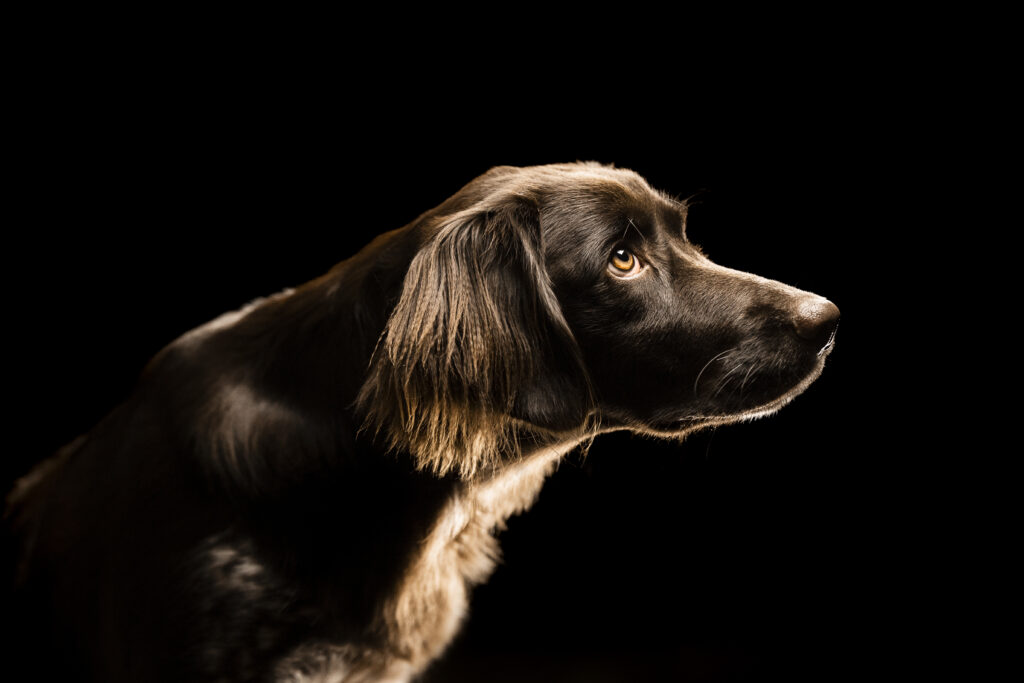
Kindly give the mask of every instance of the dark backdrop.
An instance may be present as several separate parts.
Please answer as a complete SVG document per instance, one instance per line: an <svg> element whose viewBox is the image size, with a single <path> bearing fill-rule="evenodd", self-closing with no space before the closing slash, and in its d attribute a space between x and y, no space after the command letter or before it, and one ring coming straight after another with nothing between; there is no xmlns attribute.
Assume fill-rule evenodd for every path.
<svg viewBox="0 0 1024 683"><path fill-rule="evenodd" d="M843 314L837 344L821 379L773 418L694 436L680 446L615 434L599 438L586 458L570 457L552 477L532 511L511 521L501 540L505 559L489 583L475 591L466 629L425 681L707 681L785 679L833 680L869 667L893 647L891 618L877 618L886 584L883 554L898 540L884 532L887 444L861 438L864 393L879 387L867 358L876 331L864 282L863 227L877 219L900 155L881 157L875 102L841 73L830 87L817 82L722 84L728 97L689 98L686 88L626 90L600 82L541 101L528 92L476 94L415 89L392 91L384 103L340 85L269 72L250 77L198 70L179 78L172 64L142 69L122 62L98 76L69 65L25 102L18 189L25 208L7 258L13 406L9 428L21 446L3 459L5 482L85 430L127 395L146 360L177 335L249 300L309 280L355 252L378 232L400 227L493 165L595 160L637 170L655 186L679 196L697 195L688 230L713 260L822 294L837 303Z"/></svg>

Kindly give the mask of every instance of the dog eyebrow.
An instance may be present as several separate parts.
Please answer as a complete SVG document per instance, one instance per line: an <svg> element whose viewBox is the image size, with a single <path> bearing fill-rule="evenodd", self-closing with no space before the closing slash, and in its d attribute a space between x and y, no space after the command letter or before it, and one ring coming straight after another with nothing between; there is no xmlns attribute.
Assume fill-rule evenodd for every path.
<svg viewBox="0 0 1024 683"><path fill-rule="evenodd" d="M647 240L646 236L636 225L630 217L627 217L628 224L624 231L621 239L625 241L625 239L630 227L632 227L640 236L641 240Z"/></svg>
<svg viewBox="0 0 1024 683"><path fill-rule="evenodd" d="M674 227L685 239L686 233L686 221L689 204L671 197L661 195L672 206L661 205L658 210L659 216L666 225Z"/></svg>
<svg viewBox="0 0 1024 683"><path fill-rule="evenodd" d="M655 193L662 199L673 205L678 209L684 212L688 209L689 205L687 200L681 200L676 196L661 190L656 190Z"/></svg>

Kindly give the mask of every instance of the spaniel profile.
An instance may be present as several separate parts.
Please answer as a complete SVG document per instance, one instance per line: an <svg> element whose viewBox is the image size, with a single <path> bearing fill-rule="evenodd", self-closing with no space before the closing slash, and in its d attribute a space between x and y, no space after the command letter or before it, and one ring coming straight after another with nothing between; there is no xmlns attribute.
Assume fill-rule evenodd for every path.
<svg viewBox="0 0 1024 683"><path fill-rule="evenodd" d="M626 430L675 439L700 428L770 415L816 379L833 344L839 310L823 297L714 264L686 237L686 206L653 189L637 174L592 162L523 168L495 167L402 229L388 232L326 274L296 289L263 299L181 336L149 362L133 395L95 427L20 480L9 495L4 520L13 555L13 604L20 616L18 648L43 680L105 681L408 681L442 652L461 625L471 586L487 579L499 554L493 535L508 517L529 508L546 476L566 453L604 432Z"/></svg>

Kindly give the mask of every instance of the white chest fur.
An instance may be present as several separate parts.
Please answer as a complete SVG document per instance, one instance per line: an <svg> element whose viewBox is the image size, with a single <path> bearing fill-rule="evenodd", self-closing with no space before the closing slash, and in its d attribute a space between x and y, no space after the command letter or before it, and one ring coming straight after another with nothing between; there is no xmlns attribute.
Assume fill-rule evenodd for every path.
<svg viewBox="0 0 1024 683"><path fill-rule="evenodd" d="M493 476L464 486L449 500L421 544L413 560L392 596L381 603L369 632L386 635L382 648L368 648L349 643L313 641L302 644L276 663L274 680L292 683L403 683L422 671L452 641L466 613L469 587L487 580L500 556L494 532L503 529L508 518L527 509L535 500L545 480L562 456L579 444L580 439L533 450ZM234 593L248 589L256 571L255 565L235 562L219 574ZM239 559L218 546L211 549L210 560ZM253 598L248 592L242 597Z"/></svg>
<svg viewBox="0 0 1024 683"><path fill-rule="evenodd" d="M578 445L579 439L537 449L492 477L469 485L450 500L422 545L422 551L407 573L399 589L383 615L388 632L394 637L393 643L401 656L411 662L413 671L418 671L443 650L455 634L466 612L468 587L487 580L500 556L494 532L502 530L508 518L529 508L535 500L544 482L563 455Z"/></svg>

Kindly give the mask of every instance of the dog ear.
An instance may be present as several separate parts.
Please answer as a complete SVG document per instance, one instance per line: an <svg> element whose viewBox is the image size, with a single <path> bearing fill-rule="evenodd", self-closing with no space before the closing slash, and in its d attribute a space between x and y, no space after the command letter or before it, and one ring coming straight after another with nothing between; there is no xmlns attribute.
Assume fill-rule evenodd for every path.
<svg viewBox="0 0 1024 683"><path fill-rule="evenodd" d="M525 428L559 432L581 428L594 405L578 349L554 295L543 262L539 210L531 200L516 195L463 211L447 218L415 256L406 275L400 297L374 353L358 403L370 429L385 432L391 447L409 449L420 467L444 474L453 471L464 477L517 453L517 434Z"/></svg>

